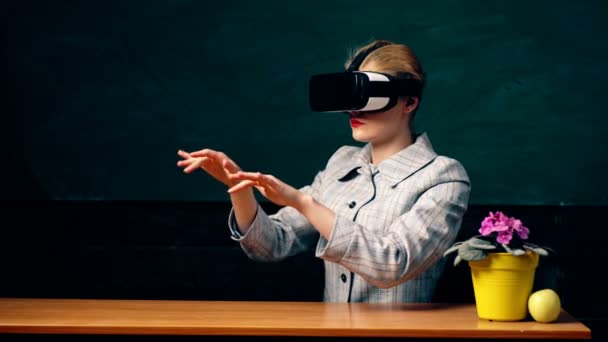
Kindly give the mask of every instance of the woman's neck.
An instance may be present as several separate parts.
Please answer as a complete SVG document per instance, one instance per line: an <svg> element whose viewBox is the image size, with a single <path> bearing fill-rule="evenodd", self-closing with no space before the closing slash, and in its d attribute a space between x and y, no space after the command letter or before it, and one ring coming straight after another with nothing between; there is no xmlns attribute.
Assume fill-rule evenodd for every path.
<svg viewBox="0 0 608 342"><path fill-rule="evenodd" d="M404 149L413 144L415 140L414 135L410 133L408 133L386 142L381 142L371 143L371 162L373 165L377 165Z"/></svg>

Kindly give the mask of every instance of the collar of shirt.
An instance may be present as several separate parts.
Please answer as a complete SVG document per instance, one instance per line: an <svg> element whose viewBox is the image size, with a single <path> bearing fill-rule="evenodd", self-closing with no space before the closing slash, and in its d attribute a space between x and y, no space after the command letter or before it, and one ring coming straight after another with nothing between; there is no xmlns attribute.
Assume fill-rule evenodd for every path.
<svg viewBox="0 0 608 342"><path fill-rule="evenodd" d="M420 169L434 160L437 156L426 133L417 136L414 143L375 166L371 164L371 144L366 144L351 160L349 164L345 165L339 174L338 181L347 181L353 178L357 173L372 173L376 170L391 182L391 186L395 187L399 183Z"/></svg>

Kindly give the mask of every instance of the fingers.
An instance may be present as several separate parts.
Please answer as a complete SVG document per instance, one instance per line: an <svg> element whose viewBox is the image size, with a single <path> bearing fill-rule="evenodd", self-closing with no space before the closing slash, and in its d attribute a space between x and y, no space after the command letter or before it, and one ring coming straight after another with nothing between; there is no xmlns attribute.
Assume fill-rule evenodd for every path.
<svg viewBox="0 0 608 342"><path fill-rule="evenodd" d="M185 159L202 158L200 157L209 158L213 158L217 159L222 157L227 158L225 154L208 149L204 149L202 150L190 153L187 152L182 150L178 150L177 154L181 157Z"/></svg>
<svg viewBox="0 0 608 342"><path fill-rule="evenodd" d="M177 166L180 167L188 167L195 163L200 167L203 164L207 161L208 161L208 158L189 158L185 160L181 160L177 162ZM189 173L192 170L188 170Z"/></svg>
<svg viewBox="0 0 608 342"><path fill-rule="evenodd" d="M282 183L275 177L271 175L263 174L259 172L248 172L238 171L238 172L230 174L229 177L233 181L252 180L263 185L275 187L279 187Z"/></svg>
<svg viewBox="0 0 608 342"><path fill-rule="evenodd" d="M195 157L202 157L221 158L225 158L227 157L224 153L220 152L210 149L204 149L190 153L190 156Z"/></svg>
<svg viewBox="0 0 608 342"><path fill-rule="evenodd" d="M245 189L250 188L254 186L257 186L258 184L257 182L250 180L245 180L228 189L228 193L232 194Z"/></svg>
<svg viewBox="0 0 608 342"><path fill-rule="evenodd" d="M178 150L177 154L184 159L177 162L177 166L180 167L187 167L198 160L200 158L192 158L189 153L186 152L182 150Z"/></svg>
<svg viewBox="0 0 608 342"><path fill-rule="evenodd" d="M230 175L229 177L233 180L239 181L240 180L252 180L258 182L263 182L267 181L267 176L259 172L246 172L240 171Z"/></svg>
<svg viewBox="0 0 608 342"><path fill-rule="evenodd" d="M234 185L236 182L232 182L232 175L241 171L237 164L225 155L224 153L208 149L204 149L190 153L178 149L178 155L185 159L177 162L177 166L183 168L184 173L189 174L200 168L221 182L228 186Z"/></svg>
<svg viewBox="0 0 608 342"><path fill-rule="evenodd" d="M190 173L194 171L200 167L201 165L207 158L193 158L192 161L189 166L188 166L182 171L185 173Z"/></svg>
<svg viewBox="0 0 608 342"><path fill-rule="evenodd" d="M233 173L241 170L236 163L225 154L225 153L209 149L204 149L190 153L190 157L204 157L212 159L217 161L221 163L222 167L224 167L227 171Z"/></svg>
<svg viewBox="0 0 608 342"><path fill-rule="evenodd" d="M177 162L177 167L186 167L184 170L185 173L190 173L201 166L203 164L207 162L209 158L207 157L196 157L193 153L189 153L180 149L177 152L177 154L186 160L181 160ZM200 150L198 154L206 150Z"/></svg>
<svg viewBox="0 0 608 342"><path fill-rule="evenodd" d="M249 188L253 186L265 186L267 181L267 176L258 172L244 172L240 171L229 175L229 178L233 181L240 181L239 183L228 190L229 193L233 193L241 190L245 188Z"/></svg>
<svg viewBox="0 0 608 342"><path fill-rule="evenodd" d="M267 187L279 188L281 183L277 178L271 175L263 174L259 172L246 172L240 171L229 175L230 180L236 181L251 180L262 186Z"/></svg>
<svg viewBox="0 0 608 342"><path fill-rule="evenodd" d="M263 188L270 189L277 189L281 188L280 183L274 176L270 175L263 174L259 172L247 172L239 171L239 172L229 175L229 178L233 181L241 181L236 185L228 190L229 193L233 193L242 189L245 188L254 186L260 190Z"/></svg>
<svg viewBox="0 0 608 342"><path fill-rule="evenodd" d="M177 154L181 157L185 159L186 159L190 158L190 154L189 154L186 152L182 150L178 150Z"/></svg>
<svg viewBox="0 0 608 342"><path fill-rule="evenodd" d="M180 167L184 167L189 165L196 159L190 159L186 160L182 160L177 162L177 166Z"/></svg>

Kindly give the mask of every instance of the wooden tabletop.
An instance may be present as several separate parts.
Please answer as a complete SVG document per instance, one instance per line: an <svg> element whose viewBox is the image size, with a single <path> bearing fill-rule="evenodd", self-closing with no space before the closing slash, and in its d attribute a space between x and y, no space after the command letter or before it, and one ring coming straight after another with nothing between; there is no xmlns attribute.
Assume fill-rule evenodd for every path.
<svg viewBox="0 0 608 342"><path fill-rule="evenodd" d="M0 333L74 334L207 335L291 336L376 337L489 338L527 338L591 339L591 331L563 310L557 322L544 324L531 321L507 322L496 322L478 319L474 304L386 304L295 302L191 301L56 299L0 298Z"/></svg>

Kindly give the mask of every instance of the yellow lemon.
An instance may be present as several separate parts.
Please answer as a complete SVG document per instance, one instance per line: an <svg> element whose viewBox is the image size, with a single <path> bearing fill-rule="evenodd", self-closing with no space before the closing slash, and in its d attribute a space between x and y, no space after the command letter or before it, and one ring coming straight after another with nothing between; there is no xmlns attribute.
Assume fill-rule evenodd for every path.
<svg viewBox="0 0 608 342"><path fill-rule="evenodd" d="M530 295L528 301L528 310L534 320L539 322L546 323L556 321L561 311L561 302L557 293L551 289L543 289L535 292Z"/></svg>

